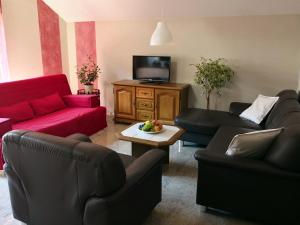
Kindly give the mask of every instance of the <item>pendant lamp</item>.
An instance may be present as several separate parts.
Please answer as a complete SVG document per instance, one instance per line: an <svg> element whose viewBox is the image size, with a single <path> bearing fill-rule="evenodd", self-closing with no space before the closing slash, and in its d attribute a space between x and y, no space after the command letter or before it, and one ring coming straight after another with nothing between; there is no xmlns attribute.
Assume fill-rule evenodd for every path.
<svg viewBox="0 0 300 225"><path fill-rule="evenodd" d="M151 37L150 44L152 46L157 46L164 45L172 43L173 37L172 39L172 35L167 25L164 21L159 21L157 24L156 28L153 33Z"/></svg>
<svg viewBox="0 0 300 225"><path fill-rule="evenodd" d="M157 25L151 37L150 44L150 46L159 46L164 45L171 44L173 40L172 35L164 19L164 14L163 10L164 6L163 7L164 0L162 0L160 1L161 5L161 19L157 24Z"/></svg>

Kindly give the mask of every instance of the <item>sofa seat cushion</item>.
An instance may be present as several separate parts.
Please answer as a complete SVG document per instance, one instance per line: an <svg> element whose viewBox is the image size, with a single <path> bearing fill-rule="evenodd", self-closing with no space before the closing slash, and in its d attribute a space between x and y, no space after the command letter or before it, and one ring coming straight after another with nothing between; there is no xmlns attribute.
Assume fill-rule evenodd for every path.
<svg viewBox="0 0 300 225"><path fill-rule="evenodd" d="M261 130L262 128L261 126L254 123L250 121L243 119L238 116L224 111L210 110L191 108L179 115L176 119L176 125L177 125L185 129L189 132L194 132L209 135L214 135L220 126L225 126L242 127L249 128L257 130Z"/></svg>
<svg viewBox="0 0 300 225"><path fill-rule="evenodd" d="M31 120L25 121L19 123L13 124L12 128L17 129L28 130L42 132L59 136L66 136L75 133L84 133L82 134L90 135L107 126L106 121L106 109L103 107L98 107L94 108L66 108L62 110L58 111L39 117L35 118Z"/></svg>
<svg viewBox="0 0 300 225"><path fill-rule="evenodd" d="M256 131L255 129L245 128L236 127L226 126L221 126L215 135L210 142L206 149L210 152L214 154L223 155L225 156L225 152L226 152L228 148L230 143L235 135L240 134Z"/></svg>

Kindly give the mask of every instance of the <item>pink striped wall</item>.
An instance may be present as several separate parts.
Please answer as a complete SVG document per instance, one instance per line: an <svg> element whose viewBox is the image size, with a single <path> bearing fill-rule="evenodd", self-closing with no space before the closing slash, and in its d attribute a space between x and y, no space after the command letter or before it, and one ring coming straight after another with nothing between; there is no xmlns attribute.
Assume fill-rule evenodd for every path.
<svg viewBox="0 0 300 225"><path fill-rule="evenodd" d="M97 62L96 47L96 37L95 22L76 22L75 25L76 48L76 51L77 65L80 66L88 61L88 56L91 56L92 60L94 60L94 62ZM97 88L98 84L97 80L94 84L94 87ZM82 86L79 81L78 84L81 89L83 87Z"/></svg>
<svg viewBox="0 0 300 225"><path fill-rule="evenodd" d="M39 25L41 45L43 69L45 75L49 74L53 74L62 73L62 63L61 50L60 37L59 20L59 16L49 7L41 0L37 0L38 11Z"/></svg>

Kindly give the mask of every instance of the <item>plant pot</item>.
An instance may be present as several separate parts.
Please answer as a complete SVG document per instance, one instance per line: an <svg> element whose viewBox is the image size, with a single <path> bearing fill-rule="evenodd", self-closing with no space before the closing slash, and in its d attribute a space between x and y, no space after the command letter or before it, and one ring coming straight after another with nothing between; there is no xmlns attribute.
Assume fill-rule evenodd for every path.
<svg viewBox="0 0 300 225"><path fill-rule="evenodd" d="M93 85L84 85L85 93L86 94L92 94L93 90Z"/></svg>

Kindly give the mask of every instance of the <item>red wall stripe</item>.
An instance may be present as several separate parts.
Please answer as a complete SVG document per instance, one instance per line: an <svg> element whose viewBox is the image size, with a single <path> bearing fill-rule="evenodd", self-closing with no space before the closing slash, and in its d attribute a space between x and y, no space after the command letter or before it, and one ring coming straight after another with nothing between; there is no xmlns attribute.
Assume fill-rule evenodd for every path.
<svg viewBox="0 0 300 225"><path fill-rule="evenodd" d="M38 11L39 25L41 45L42 57L43 69L45 75L50 74L55 74L62 73L62 67L61 48L60 37L59 20L59 16L41 0L37 0Z"/></svg>
<svg viewBox="0 0 300 225"><path fill-rule="evenodd" d="M88 56L90 56L97 64L96 45L96 37L95 22L76 22L75 25L76 48L76 51L77 65L80 66L88 61ZM97 80L94 84L94 87L97 88L98 84ZM83 87L82 86L78 80L78 84L81 89Z"/></svg>

